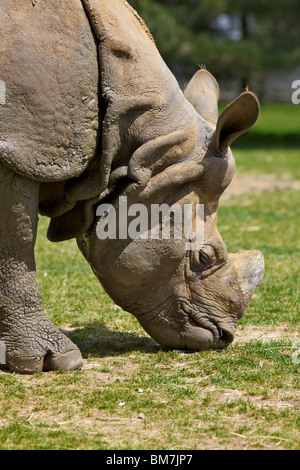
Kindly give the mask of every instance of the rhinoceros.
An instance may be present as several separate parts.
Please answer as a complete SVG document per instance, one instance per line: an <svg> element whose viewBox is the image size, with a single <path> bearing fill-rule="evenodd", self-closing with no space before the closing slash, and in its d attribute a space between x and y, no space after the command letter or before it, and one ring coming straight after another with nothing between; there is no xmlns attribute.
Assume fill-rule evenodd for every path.
<svg viewBox="0 0 300 470"><path fill-rule="evenodd" d="M259 114L259 103L255 93L245 90L218 115L219 88L215 78L204 68L197 71L183 92L159 53L151 34L140 17L125 0L0 0L0 49L1 53L0 92L0 345L5 351L4 366L15 372L28 373L61 369L72 370L82 367L81 351L45 315L36 275L34 249L39 213L50 218L47 237L54 242L75 238L80 249L109 296L126 311L134 315L149 335L164 347L193 350L220 349L232 343L238 319L242 317L255 290L262 280L264 268L263 255L257 250L229 254L217 228L216 214L220 197L234 176L235 164L230 144L254 124ZM189 233L184 232L181 237L149 237L146 230L140 237L99 237L99 223L107 217L107 206L114 208L119 221L122 216L120 198L125 198L129 209L141 205L147 209L162 204L179 207L190 205L202 207L204 211L194 213L191 220L193 228L200 217L204 230L201 244L192 244Z"/></svg>

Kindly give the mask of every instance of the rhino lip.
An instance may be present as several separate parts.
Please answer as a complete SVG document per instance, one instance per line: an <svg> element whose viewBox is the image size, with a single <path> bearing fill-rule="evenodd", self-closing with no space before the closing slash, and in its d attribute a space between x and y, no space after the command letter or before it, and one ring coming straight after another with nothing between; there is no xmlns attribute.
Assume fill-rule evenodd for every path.
<svg viewBox="0 0 300 470"><path fill-rule="evenodd" d="M143 327L154 339L164 346L177 349L185 349L198 351L208 349L223 349L234 340L234 325L223 323L221 319L218 323L209 319L209 312L202 311L194 305L192 305L185 299L177 299L173 305L165 305L165 309L153 309L149 319L149 311L136 316ZM164 321L164 316L162 312L166 314L172 312L171 321ZM161 325L158 329L153 328L153 325ZM205 335L204 332L210 333Z"/></svg>
<svg viewBox="0 0 300 470"><path fill-rule="evenodd" d="M234 330L230 327L226 325L221 325L223 326L218 326L219 336L216 343L215 344L216 349L223 348L233 342L234 338Z"/></svg>
<svg viewBox="0 0 300 470"><path fill-rule="evenodd" d="M213 339L213 343L212 347L219 349L224 347L232 342L234 338L234 331L232 327L228 325L221 324L215 324L210 320L202 316L201 314L191 307L180 301L180 308L183 312L187 314L192 321L191 324L195 327L200 327L208 330L212 333Z"/></svg>

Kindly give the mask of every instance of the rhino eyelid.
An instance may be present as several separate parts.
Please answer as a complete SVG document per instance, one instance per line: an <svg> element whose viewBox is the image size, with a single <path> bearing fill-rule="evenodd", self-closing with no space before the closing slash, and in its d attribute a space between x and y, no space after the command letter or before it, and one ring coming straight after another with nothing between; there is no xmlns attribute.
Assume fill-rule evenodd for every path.
<svg viewBox="0 0 300 470"><path fill-rule="evenodd" d="M207 271L213 267L213 261L211 257L206 253L201 250L200 251L192 253L190 261L190 267L191 271L196 272L202 273Z"/></svg>

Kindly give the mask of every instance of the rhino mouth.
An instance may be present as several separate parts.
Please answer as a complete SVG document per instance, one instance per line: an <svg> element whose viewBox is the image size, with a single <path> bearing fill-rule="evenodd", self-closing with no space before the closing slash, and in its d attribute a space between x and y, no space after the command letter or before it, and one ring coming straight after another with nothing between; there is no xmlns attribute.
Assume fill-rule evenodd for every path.
<svg viewBox="0 0 300 470"><path fill-rule="evenodd" d="M151 337L167 348L197 351L211 349L222 349L229 345L234 339L235 326L230 323L225 323L223 319L215 320L210 313L202 310L198 307L190 304L185 300L178 300L172 305L166 305L156 313L151 315L140 315L136 317Z"/></svg>
<svg viewBox="0 0 300 470"><path fill-rule="evenodd" d="M224 324L224 321L215 321L211 318L208 318L208 315L202 312L196 308L190 306L185 302L180 302L180 307L178 308L188 316L189 324L192 330L199 328L207 330L211 333L212 337L212 343L209 348L217 349L221 349L229 345L234 339L235 326L234 328L229 324ZM193 334L193 331L190 331L190 334Z"/></svg>

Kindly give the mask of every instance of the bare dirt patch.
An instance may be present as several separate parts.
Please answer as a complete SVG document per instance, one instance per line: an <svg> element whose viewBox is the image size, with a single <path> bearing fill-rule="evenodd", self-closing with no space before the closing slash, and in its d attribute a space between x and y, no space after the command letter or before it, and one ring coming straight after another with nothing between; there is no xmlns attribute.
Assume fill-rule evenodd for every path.
<svg viewBox="0 0 300 470"><path fill-rule="evenodd" d="M276 341L291 341L293 342L299 340L299 334L296 329L292 329L290 325L285 324L274 326L276 325L268 325L264 326L260 325L247 325L238 325L233 344L242 344L247 343L251 341L259 341L263 342Z"/></svg>
<svg viewBox="0 0 300 470"><path fill-rule="evenodd" d="M292 179L288 177L284 177L280 179L273 175L236 174L233 179L229 186L226 190L222 197L222 201L227 201L235 197L246 195L255 195L260 194L265 191L272 191L288 189L293 189L300 190L300 182Z"/></svg>

